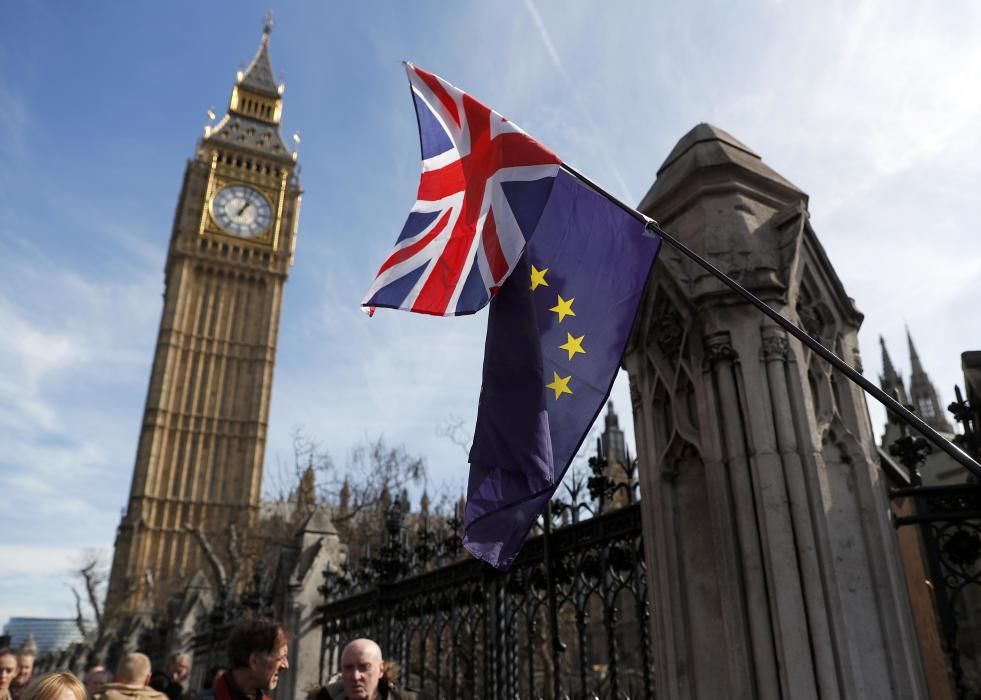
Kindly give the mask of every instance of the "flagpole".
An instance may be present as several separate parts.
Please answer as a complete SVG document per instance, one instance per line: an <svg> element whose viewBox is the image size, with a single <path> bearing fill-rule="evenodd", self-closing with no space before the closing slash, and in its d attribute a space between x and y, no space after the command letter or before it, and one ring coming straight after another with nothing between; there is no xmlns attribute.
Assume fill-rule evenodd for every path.
<svg viewBox="0 0 981 700"><path fill-rule="evenodd" d="M981 465L941 435L915 414L869 381L822 344L772 308L723 272L662 229L658 223L614 197L567 164L562 164L563 168L595 191L620 207L645 224L646 229L652 231L687 257L715 277L840 371L849 379L875 398L891 413L921 434L933 444L981 479Z"/></svg>

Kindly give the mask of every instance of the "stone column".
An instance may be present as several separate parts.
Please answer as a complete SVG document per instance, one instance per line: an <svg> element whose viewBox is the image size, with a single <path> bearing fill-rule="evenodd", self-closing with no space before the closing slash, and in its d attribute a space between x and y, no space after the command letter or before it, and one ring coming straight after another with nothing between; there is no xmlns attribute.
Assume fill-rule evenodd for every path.
<svg viewBox="0 0 981 700"><path fill-rule="evenodd" d="M310 687L323 684L335 669L322 668L322 628L318 608L324 601L319 589L323 582L324 568L337 569L347 556L346 546L342 543L326 509L316 507L296 532L290 556L284 551L281 566L274 590L277 617L285 624L291 635L288 672L281 679L276 698L302 698Z"/></svg>
<svg viewBox="0 0 981 700"><path fill-rule="evenodd" d="M659 699L732 698L926 698L909 605L863 393L758 311L666 245L658 261L625 360L630 376L640 470ZM807 195L764 164L755 153L726 133L703 123L686 135L668 157L640 208L665 228L860 370L857 337L862 317L845 291L808 221Z"/></svg>

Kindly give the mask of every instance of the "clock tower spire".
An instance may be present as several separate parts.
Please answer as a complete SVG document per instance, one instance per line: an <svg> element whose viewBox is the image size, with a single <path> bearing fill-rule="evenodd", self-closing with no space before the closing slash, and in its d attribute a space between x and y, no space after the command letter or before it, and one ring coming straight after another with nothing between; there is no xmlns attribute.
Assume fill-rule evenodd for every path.
<svg viewBox="0 0 981 700"><path fill-rule="evenodd" d="M185 170L166 261L164 303L127 508L118 529L107 601L109 613L125 613L141 607L157 607L178 582L201 566L202 552L190 529L204 532L217 550L234 526L242 534L255 523L258 512L277 337L284 287L292 261L302 192L296 173L296 154L288 149L279 134L284 88L275 81L269 57L271 18L267 17L259 48L248 68L236 76L227 112L218 123L207 128Z"/></svg>

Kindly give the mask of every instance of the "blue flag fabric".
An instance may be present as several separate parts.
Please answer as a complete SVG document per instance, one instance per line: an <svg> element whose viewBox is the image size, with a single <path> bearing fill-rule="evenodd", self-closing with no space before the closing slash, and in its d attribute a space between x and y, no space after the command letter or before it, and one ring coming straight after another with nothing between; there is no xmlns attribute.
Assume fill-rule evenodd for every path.
<svg viewBox="0 0 981 700"><path fill-rule="evenodd" d="M546 206L525 252L510 278L491 302L485 346L483 381L473 444L465 519L465 547L475 556L502 570L510 566L563 476L610 393L661 238L645 232L644 223L563 169L559 171Z"/></svg>

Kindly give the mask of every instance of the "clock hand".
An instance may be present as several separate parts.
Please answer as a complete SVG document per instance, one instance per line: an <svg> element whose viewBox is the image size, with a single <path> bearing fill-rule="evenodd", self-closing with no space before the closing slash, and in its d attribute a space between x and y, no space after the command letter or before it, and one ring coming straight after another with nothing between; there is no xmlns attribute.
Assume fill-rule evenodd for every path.
<svg viewBox="0 0 981 700"><path fill-rule="evenodd" d="M244 212L250 205L250 202L246 201L242 208L237 212L236 216L241 216Z"/></svg>

